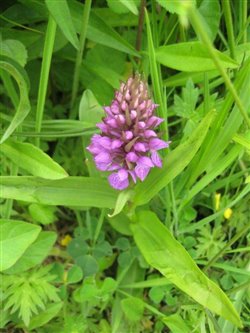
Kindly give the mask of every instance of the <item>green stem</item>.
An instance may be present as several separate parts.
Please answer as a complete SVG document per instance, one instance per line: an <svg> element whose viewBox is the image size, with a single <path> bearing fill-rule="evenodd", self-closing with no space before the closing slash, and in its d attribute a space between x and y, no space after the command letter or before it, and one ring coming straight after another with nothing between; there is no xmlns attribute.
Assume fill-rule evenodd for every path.
<svg viewBox="0 0 250 333"><path fill-rule="evenodd" d="M242 9L242 28L244 32L243 35L243 43L247 43L247 29L248 13L248 2L247 0L243 0L241 1Z"/></svg>
<svg viewBox="0 0 250 333"><path fill-rule="evenodd" d="M0 75L3 81L4 85L5 88L11 101L15 108L16 109L17 109L19 102L19 98L12 80L10 74L5 71L1 69L0 71Z"/></svg>
<svg viewBox="0 0 250 333"><path fill-rule="evenodd" d="M93 241L93 247L94 247L98 238L100 234L100 232L102 228L103 222L104 222L105 212L107 210L103 209L101 211L100 217L99 217L97 226L94 234Z"/></svg>
<svg viewBox="0 0 250 333"><path fill-rule="evenodd" d="M13 199L7 199L6 201L6 205L3 212L3 218L9 219L10 218L13 205ZM15 164L11 162L10 167L11 170L10 175L12 176L16 176L18 173L18 166Z"/></svg>
<svg viewBox="0 0 250 333"><path fill-rule="evenodd" d="M208 51L210 55L222 77L228 89L231 93L233 97L238 108L246 122L248 127L250 128L250 119L249 119L246 111L241 101L235 88L225 70L221 64L221 63L218 57L210 39L206 31L203 26L201 19L198 12L197 11L194 7L190 7L189 12L190 20L195 31L197 35L199 35L202 41L207 48Z"/></svg>
<svg viewBox="0 0 250 333"><path fill-rule="evenodd" d="M149 59L150 67L150 71L152 80L155 99L155 101L159 104L158 113L159 111L159 116L165 120L160 125L160 127L163 133L163 138L166 142L168 138L167 119L167 111L165 103L164 103L162 87L160 80L160 73L158 65L156 61L155 51L154 46L152 34L151 30L149 17L146 8L145 10L145 14L147 30L148 48Z"/></svg>
<svg viewBox="0 0 250 333"><path fill-rule="evenodd" d="M82 25L80 35L80 44L79 49L77 53L75 65L74 75L73 82L72 90L71 105L71 113L72 115L72 111L75 100L77 95L79 84L80 70L82 61L83 53L85 45L87 29L89 18L91 7L92 0L86 0L85 2L82 21Z"/></svg>
<svg viewBox="0 0 250 333"><path fill-rule="evenodd" d="M43 53L43 57L41 71L39 86L37 106L36 121L36 131L39 132L41 131L41 128L44 110L45 101L46 95L50 68L52 56L55 37L56 31L56 23L52 17L50 15L49 19L46 33ZM40 144L40 139L38 136L36 139L36 145L39 146Z"/></svg>
<svg viewBox="0 0 250 333"><path fill-rule="evenodd" d="M203 269L204 272L206 272L217 260L220 257L224 254L228 247L229 247L237 241L250 227L249 225L247 225L239 231L222 249L212 258L209 261Z"/></svg>
<svg viewBox="0 0 250 333"><path fill-rule="evenodd" d="M235 49L235 40L233 26L231 11L229 0L223 0L222 3L226 25L228 40L230 52L231 57L234 59L236 58Z"/></svg>

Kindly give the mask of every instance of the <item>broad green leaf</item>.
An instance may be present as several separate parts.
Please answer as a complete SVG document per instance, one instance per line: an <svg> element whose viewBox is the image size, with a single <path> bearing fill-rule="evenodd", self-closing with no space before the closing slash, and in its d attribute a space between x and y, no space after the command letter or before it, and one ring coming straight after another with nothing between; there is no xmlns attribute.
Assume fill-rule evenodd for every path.
<svg viewBox="0 0 250 333"><path fill-rule="evenodd" d="M17 62L23 67L24 67L27 61L27 51L23 43L22 43L18 40L11 39L1 40L1 36L0 39L0 45L1 43L0 51L0 55L6 56L13 59L13 60Z"/></svg>
<svg viewBox="0 0 250 333"><path fill-rule="evenodd" d="M198 10L202 17L204 21L204 26L212 42L214 40L216 36L219 29L220 19L221 15L220 8L220 4L218 0L212 0L214 1L206 0L202 0L202 1L198 9Z"/></svg>
<svg viewBox="0 0 250 333"><path fill-rule="evenodd" d="M216 69L214 62L211 58L205 46L200 42L196 41L194 42L189 42L174 44L166 46L161 46L155 50L156 54L156 59L159 63L163 65L180 71L189 72L193 72L210 71ZM216 50L217 56L221 63L224 68L237 68L238 64L232 59L228 56Z"/></svg>
<svg viewBox="0 0 250 333"><path fill-rule="evenodd" d="M38 236L34 242L27 248L23 254L12 267L5 271L4 273L11 274L18 274L40 264L47 256L52 247L56 240L57 236L55 232L47 231L42 231Z"/></svg>
<svg viewBox="0 0 250 333"><path fill-rule="evenodd" d="M31 331L39 327L43 326L47 323L57 315L61 309L63 305L63 302L57 302L59 303L54 303L46 305L46 309L45 310L41 312L39 310L39 314L37 315L32 316L32 317L29 324L28 329Z"/></svg>
<svg viewBox="0 0 250 333"><path fill-rule="evenodd" d="M70 43L77 49L79 48L79 43L75 29L72 20L71 14L66 0L55 1L53 0L45 0L46 5L50 13L60 28L62 32Z"/></svg>
<svg viewBox="0 0 250 333"><path fill-rule="evenodd" d="M0 222L0 271L3 271L13 266L24 253L29 246L35 241L39 234L41 230L40 226L33 225L25 222L13 220L7 220L1 219Z"/></svg>
<svg viewBox="0 0 250 333"><path fill-rule="evenodd" d="M67 177L68 175L64 169L58 164L49 156L40 149L33 145L29 143L24 143L17 141L13 140L9 140L0 146L1 152L23 169L35 176L47 179L59 179Z"/></svg>
<svg viewBox="0 0 250 333"><path fill-rule="evenodd" d="M97 8L92 10L90 14L87 31L87 38L97 43L102 44L129 54L133 55L140 56L133 46L109 25L109 19L112 13L110 10L107 14L107 8ZM69 6L75 28L78 33L80 33L82 25L83 4L79 2L73 1L69 1ZM136 21L133 19L137 17L131 14L129 15L134 17L130 19L132 23ZM106 15L102 15L103 13L103 9Z"/></svg>
<svg viewBox="0 0 250 333"><path fill-rule="evenodd" d="M90 276L98 272L99 268L98 262L97 261L92 255L88 254L81 256L76 258L75 261L76 263L82 270L84 277Z"/></svg>
<svg viewBox="0 0 250 333"><path fill-rule="evenodd" d="M105 45L110 47L121 51L135 56L140 56L138 52L124 39L113 29L97 15L92 12L90 16L88 28L87 33L87 37L91 40L100 44Z"/></svg>
<svg viewBox="0 0 250 333"><path fill-rule="evenodd" d="M121 302L121 306L124 313L127 319L132 322L139 322L143 316L144 306L143 302L138 298L134 297L128 297L130 298L123 299Z"/></svg>
<svg viewBox="0 0 250 333"><path fill-rule="evenodd" d="M228 298L221 289L202 272L182 245L175 239L164 225L160 221L155 214L149 211L140 211L137 216L139 221L131 225L132 232L136 243L146 260L151 266L159 271L174 284L200 304L233 323L238 327L242 326L239 316Z"/></svg>
<svg viewBox="0 0 250 333"><path fill-rule="evenodd" d="M168 316L165 317L161 319L167 327L168 326L171 330L171 332L178 333L189 333L192 331L191 329L186 322L182 319L180 315L176 313L177 314L175 314Z"/></svg>
<svg viewBox="0 0 250 333"><path fill-rule="evenodd" d="M0 194L0 198L5 198L49 205L60 205L78 207L85 207L114 208L115 206L117 195L117 191L110 187L110 186L106 180L90 177L69 177L58 180L46 180L34 177L16 176L9 176L4 177L0 177L0 183L1 187Z"/></svg>
<svg viewBox="0 0 250 333"><path fill-rule="evenodd" d="M122 80L122 76L115 72L110 68L105 65L107 64L102 63L101 65L97 63L95 63L91 61L84 61L83 66L84 66L91 72L97 75L102 79L108 83L113 89L118 89L120 85L120 81Z"/></svg>
<svg viewBox="0 0 250 333"><path fill-rule="evenodd" d="M4 142L15 130L23 121L28 114L30 110L30 104L28 94L29 84L27 75L23 68L16 62L10 58L4 56L0 56L0 68L8 72L16 81L18 85L20 92L20 97L19 104L16 111L15 115L7 129L5 131L0 141L0 144Z"/></svg>
<svg viewBox="0 0 250 333"><path fill-rule="evenodd" d="M114 212L110 215L108 216L111 218L115 216L120 213L128 201L131 197L133 193L131 190L126 190L121 192L120 192L117 198L117 200L115 206Z"/></svg>
<svg viewBox="0 0 250 333"><path fill-rule="evenodd" d="M123 213L121 213L111 218L108 218L108 220L112 227L118 232L124 235L128 235L127 236L131 235L130 224L131 222L127 215Z"/></svg>
<svg viewBox="0 0 250 333"><path fill-rule="evenodd" d="M179 174L190 162L197 152L203 141L206 135L210 125L214 117L215 113L214 111L210 111L203 119L197 128L192 134L187 141L182 144L168 154L164 161L163 167L161 169L157 168L153 169L150 174L145 181L141 183L135 187L135 196L133 201L135 206L145 204L150 200L163 188Z"/></svg>
<svg viewBox="0 0 250 333"><path fill-rule="evenodd" d="M173 14L183 15L187 14L187 9L191 6L195 6L196 2L196 0L184 0L186 1L178 0L172 0L168 1L164 0L157 0L158 3L164 8L168 11Z"/></svg>
<svg viewBox="0 0 250 333"><path fill-rule="evenodd" d="M126 8L128 8L130 12L131 12L135 15L138 15L138 10L136 4L134 0L119 0L121 4L122 3Z"/></svg>
<svg viewBox="0 0 250 333"><path fill-rule="evenodd" d="M40 223L44 225L50 224L54 222L56 220L55 211L56 210L55 207L51 206L33 203L29 205L28 210L31 217L36 223Z"/></svg>
<svg viewBox="0 0 250 333"><path fill-rule="evenodd" d="M103 108L101 106L98 102L91 90L87 89L84 92L80 101L79 110L79 120L87 123L91 125L89 126L96 126L97 123L100 122L104 114Z"/></svg>
<svg viewBox="0 0 250 333"><path fill-rule="evenodd" d="M67 283L70 284L76 283L82 280L83 276L83 274L82 270L79 266L75 265L73 265L69 270L67 273L66 280Z"/></svg>

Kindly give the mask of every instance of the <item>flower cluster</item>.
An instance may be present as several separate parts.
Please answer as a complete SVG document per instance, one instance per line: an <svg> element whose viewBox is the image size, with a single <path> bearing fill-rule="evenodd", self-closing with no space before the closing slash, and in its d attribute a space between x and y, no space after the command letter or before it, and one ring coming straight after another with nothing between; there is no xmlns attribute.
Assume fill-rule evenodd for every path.
<svg viewBox="0 0 250 333"><path fill-rule="evenodd" d="M138 177L142 181L146 178L151 168L155 166L162 167L162 161L157 151L168 147L170 142L166 142L158 138L154 129L164 120L154 115L154 111L157 106L149 97L147 84L143 81L139 75L135 75L135 77L130 77L126 83L121 83L120 89L115 93L115 97L110 106L104 108L106 116L101 123L96 126L101 130L101 134L94 134L91 140L91 143L87 149L93 154L96 166L99 170L106 171L113 171L108 178L109 182L114 189L122 190L128 187L130 177L135 183Z"/></svg>

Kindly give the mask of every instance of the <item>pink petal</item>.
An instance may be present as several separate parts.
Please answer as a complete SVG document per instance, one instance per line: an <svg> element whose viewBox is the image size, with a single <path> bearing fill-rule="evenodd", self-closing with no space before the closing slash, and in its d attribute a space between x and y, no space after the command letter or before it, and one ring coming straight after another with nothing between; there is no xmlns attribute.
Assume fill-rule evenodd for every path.
<svg viewBox="0 0 250 333"><path fill-rule="evenodd" d="M137 142L136 144L135 142L134 148L136 151L145 152L147 151L147 145L145 143Z"/></svg>
<svg viewBox="0 0 250 333"><path fill-rule="evenodd" d="M108 180L111 186L116 189L118 190L122 190L128 187L129 183L129 182L128 178L121 180L120 175L119 177L119 172L117 173L113 173L109 175Z"/></svg>
<svg viewBox="0 0 250 333"><path fill-rule="evenodd" d="M125 131L125 136L126 140L129 140L133 138L133 132L131 131Z"/></svg>
<svg viewBox="0 0 250 333"><path fill-rule="evenodd" d="M138 178L142 181L146 178L150 170L150 167L146 167L142 165L137 165L135 169L135 172Z"/></svg>
<svg viewBox="0 0 250 333"><path fill-rule="evenodd" d="M123 181L127 179L128 179L128 171L124 169L120 169L118 172L118 175L121 181Z"/></svg>
<svg viewBox="0 0 250 333"><path fill-rule="evenodd" d="M97 155L96 155L94 159L96 163L110 163L111 161L111 157L109 153L105 152L101 152Z"/></svg>
<svg viewBox="0 0 250 333"><path fill-rule="evenodd" d="M104 136L100 138L98 142L100 145L106 149L110 149L111 145L111 139L109 137L105 136Z"/></svg>
<svg viewBox="0 0 250 333"><path fill-rule="evenodd" d="M116 119L112 118L110 118L106 120L107 124L112 127L114 128L118 128L118 123L117 125Z"/></svg>
<svg viewBox="0 0 250 333"><path fill-rule="evenodd" d="M129 152L128 154L127 152L126 159L128 162L136 162L138 160L138 156L133 152Z"/></svg>
<svg viewBox="0 0 250 333"><path fill-rule="evenodd" d="M133 121L137 116L137 112L134 110L133 109L130 113L130 117Z"/></svg>
<svg viewBox="0 0 250 333"><path fill-rule="evenodd" d="M149 168L154 166L154 165L150 158L146 156L143 156L139 158L137 162L137 165L140 165L145 167L149 167Z"/></svg>
<svg viewBox="0 0 250 333"><path fill-rule="evenodd" d="M160 139L156 138L152 138L149 142L149 148L152 150L159 150L165 148L167 148L169 146L169 142L166 142Z"/></svg>
<svg viewBox="0 0 250 333"><path fill-rule="evenodd" d="M136 174L134 170L130 170L128 171L131 176L131 177L134 182L135 184L137 179L136 178Z"/></svg>
<svg viewBox="0 0 250 333"><path fill-rule="evenodd" d="M153 116L149 118L147 122L147 126L149 127L153 126L154 128L158 126L158 125L164 121L164 119L154 116Z"/></svg>
<svg viewBox="0 0 250 333"><path fill-rule="evenodd" d="M102 123L97 123L96 126L103 132L107 133L108 132L108 128L106 124Z"/></svg>
<svg viewBox="0 0 250 333"><path fill-rule="evenodd" d="M159 155L156 151L153 151L151 155L151 158L155 166L159 167L160 168L162 167L162 163L161 159Z"/></svg>
<svg viewBox="0 0 250 333"><path fill-rule="evenodd" d="M146 138L155 137L157 137L157 134L152 130L145 130L144 135Z"/></svg>
<svg viewBox="0 0 250 333"><path fill-rule="evenodd" d="M120 148L122 146L123 142L123 141L118 139L114 139L111 144L111 148L113 149Z"/></svg>

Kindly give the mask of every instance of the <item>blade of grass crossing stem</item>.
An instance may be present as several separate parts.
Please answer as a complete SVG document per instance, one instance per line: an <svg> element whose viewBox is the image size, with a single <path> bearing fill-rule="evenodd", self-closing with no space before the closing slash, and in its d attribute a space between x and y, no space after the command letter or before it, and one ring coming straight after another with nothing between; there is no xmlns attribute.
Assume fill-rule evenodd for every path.
<svg viewBox="0 0 250 333"><path fill-rule="evenodd" d="M184 229L179 229L178 232L179 234L184 233L191 233L201 228L205 225L213 221L218 217L223 215L226 208L230 208L234 206L235 205L247 195L250 191L250 184L246 186L245 186L238 196L235 199L229 203L228 203L226 207L224 207L217 212L208 216L197 222L191 224L187 227L182 228Z"/></svg>
<svg viewBox="0 0 250 333"><path fill-rule="evenodd" d="M155 52L152 35L149 18L148 15L146 8L145 10L145 14L147 30L148 49L148 53L150 66L150 71L153 84L153 89L155 101L159 106L158 108L159 116L164 119L164 123L163 121L161 125L161 130L164 132L163 136L166 141L168 137L167 126L167 114L166 105L164 105L163 96L162 97L163 93L162 87L160 81L158 66L156 60Z"/></svg>
<svg viewBox="0 0 250 333"><path fill-rule="evenodd" d="M221 289L202 272L182 245L173 237L169 231L157 217L155 214L149 211L140 211L137 215L137 221L131 227L135 241L141 252L149 265L161 272L163 276L167 277L170 281L200 304L233 323L237 326L242 326L239 316L228 298Z"/></svg>
<svg viewBox="0 0 250 333"><path fill-rule="evenodd" d="M41 131L41 128L44 110L45 101L47 89L49 75L50 69L53 50L55 38L56 30L56 23L51 15L49 17L48 24L46 32L44 47L42 64L40 77L39 86L36 119L36 131L39 132ZM40 144L40 139L38 136L36 139L36 145L39 146Z"/></svg>
<svg viewBox="0 0 250 333"><path fill-rule="evenodd" d="M20 93L20 97L18 106L15 115L12 119L10 124L5 131L0 141L0 144L4 142L16 129L23 121L30 111L30 105L28 93L29 85L27 75L24 69L16 62L10 58L4 56L0 56L0 68L8 72L16 81L18 85Z"/></svg>
<svg viewBox="0 0 250 333"><path fill-rule="evenodd" d="M86 0L84 7L83 14L81 30L80 35L80 42L79 49L77 53L75 65L73 82L72 91L71 106L71 110L73 110L73 107L75 99L76 98L79 84L79 81L80 71L85 44L87 29L91 7L92 0Z"/></svg>
<svg viewBox="0 0 250 333"><path fill-rule="evenodd" d="M179 208L179 211L196 195L205 187L213 181L217 176L221 175L224 170L236 159L243 150L243 148L239 145L237 145L232 147L228 154L217 160L214 164L212 170L209 172L197 182L195 184L192 188L188 190L187 195L183 199Z"/></svg>
<svg viewBox="0 0 250 333"><path fill-rule="evenodd" d="M207 48L211 57L220 73L223 78L226 85L228 89L232 95L239 109L239 110L243 117L248 127L250 128L250 120L242 102L241 101L237 92L234 86L224 68L223 68L210 39L206 31L203 26L202 20L198 11L194 6L190 6L188 11L189 13L189 17L192 25L196 33L201 39L204 44Z"/></svg>
<svg viewBox="0 0 250 333"><path fill-rule="evenodd" d="M232 106L233 100L232 95L228 93L218 113L216 118L211 127L210 135L205 140L203 144L203 148L200 153L195 158L190 166L190 170L185 171L189 174L187 187L189 188L195 181L199 175L215 162L228 145L239 128L243 120L239 114L237 105L235 105L233 110L227 120L226 119L229 112ZM250 58L240 72L235 82L235 85L240 92L240 96L247 109L250 105L249 94L249 88L250 80L249 76L250 72ZM176 190L179 194L187 184L183 182L178 184ZM226 120L226 122L223 126L223 124Z"/></svg>
<svg viewBox="0 0 250 333"><path fill-rule="evenodd" d="M163 166L161 169L157 168L153 169L150 174L145 181L137 185L135 189L134 205L141 205L146 203L152 199L159 191L169 184L177 175L181 173L194 157L201 145L206 135L210 125L215 116L215 112L211 110L204 118L197 128L192 134L188 140L169 153L164 160Z"/></svg>

